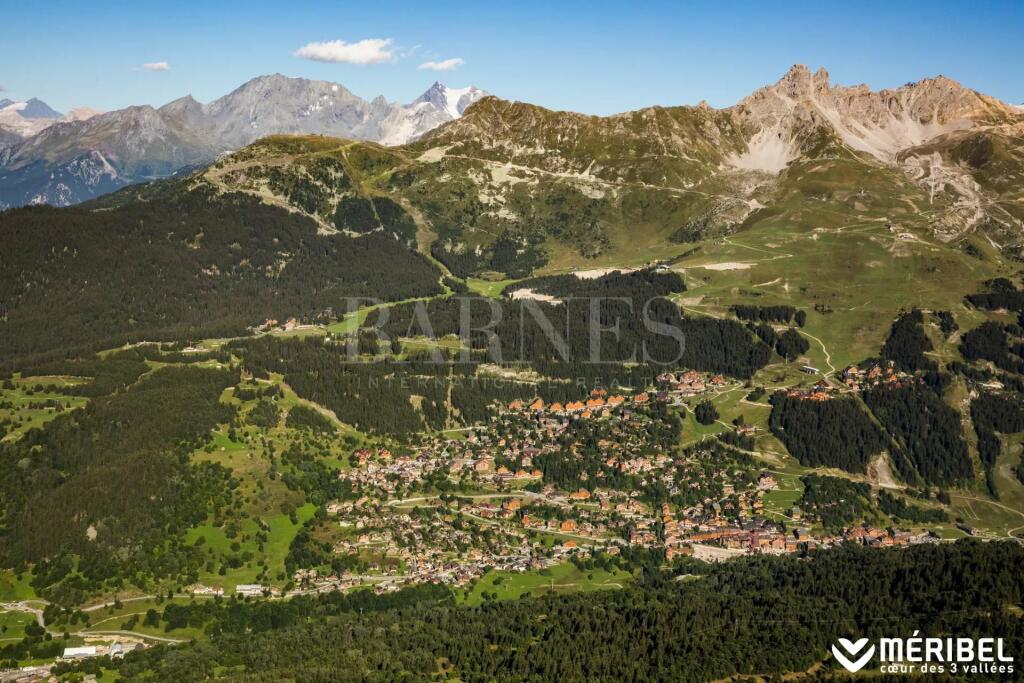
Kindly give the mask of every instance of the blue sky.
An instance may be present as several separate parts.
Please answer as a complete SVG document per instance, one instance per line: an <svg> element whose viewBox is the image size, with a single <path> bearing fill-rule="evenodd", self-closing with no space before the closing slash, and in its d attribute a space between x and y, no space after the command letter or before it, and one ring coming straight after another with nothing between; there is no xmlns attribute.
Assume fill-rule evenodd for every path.
<svg viewBox="0 0 1024 683"><path fill-rule="evenodd" d="M310 2L305 0L192 2L4 0L0 22L0 97L39 97L60 110L83 105L107 110L134 104L161 104L188 93L205 102L225 94L251 77L272 72L339 82L360 96L409 102L437 79L456 87L473 84L500 96L552 107L606 115L653 104L694 104L703 99L715 106L728 106L761 85L776 81L793 62L827 67L836 83L890 87L940 73L1009 102L1024 103L1024 2L691 2L573 2L560 0L501 2ZM423 63L459 59L464 63L446 72L419 68ZM341 40L345 45L310 46L304 54L350 61L314 61L294 54L307 45ZM142 65L166 63L166 70L148 70Z"/></svg>

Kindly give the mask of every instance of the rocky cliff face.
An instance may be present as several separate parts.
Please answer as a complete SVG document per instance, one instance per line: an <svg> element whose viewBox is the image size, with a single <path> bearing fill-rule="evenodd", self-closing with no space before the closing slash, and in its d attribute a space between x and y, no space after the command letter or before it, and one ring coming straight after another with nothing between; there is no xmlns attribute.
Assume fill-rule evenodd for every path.
<svg viewBox="0 0 1024 683"><path fill-rule="evenodd" d="M730 110L754 132L748 157L736 160L739 167L755 168L758 154L765 163L764 171L779 171L781 161L796 158L806 140L826 135L854 151L868 154L884 162L893 162L900 152L947 134L976 127L1010 120L1019 115L1013 108L993 98L982 95L942 76L927 79L892 90L872 91L865 85L847 87L831 84L828 72L822 69L812 74L804 65L796 65L776 84L761 88Z"/></svg>

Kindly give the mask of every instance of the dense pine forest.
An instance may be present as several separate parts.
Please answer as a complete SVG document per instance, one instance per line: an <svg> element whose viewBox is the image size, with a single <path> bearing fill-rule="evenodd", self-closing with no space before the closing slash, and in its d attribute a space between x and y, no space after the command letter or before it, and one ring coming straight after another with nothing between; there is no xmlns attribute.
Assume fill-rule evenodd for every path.
<svg viewBox="0 0 1024 683"><path fill-rule="evenodd" d="M163 193L149 202L132 202L112 208L69 208L31 207L0 214L4 245L0 260L0 353L6 361L38 354L93 351L139 340L181 340L242 334L265 319L314 316L329 308L344 312L346 296L395 300L440 293L440 273L428 260L391 237L372 233L358 238L318 234L314 221L241 194L214 195L211 190L180 189Z"/></svg>
<svg viewBox="0 0 1024 683"><path fill-rule="evenodd" d="M889 336L882 349L882 359L893 361L898 369L908 372L912 372L937 369L936 362L926 357L925 353L933 350L933 346L923 330L924 316L920 310L914 309L912 311L904 313L894 322Z"/></svg>
<svg viewBox="0 0 1024 683"><path fill-rule="evenodd" d="M596 279L581 279L574 276L553 276L524 281L506 289L506 295L525 288L557 298L561 303L509 300L502 303L456 298L401 304L387 308L387 312L371 312L365 326L378 328L392 338L399 336L425 336L435 338L460 334L468 322L473 331L470 335L471 348L484 352L489 362L529 363L550 377L576 378L601 373L621 378L623 362L652 366L645 372L657 374L657 367L687 367L747 378L770 361L772 350L736 321L682 315L679 308L664 296L686 289L677 273L646 270L625 274L616 272Z"/></svg>
<svg viewBox="0 0 1024 683"><path fill-rule="evenodd" d="M965 481L973 477L973 470L963 431L959 412L944 402L932 388L918 384L896 388L881 386L864 393L864 400L882 425L895 439L892 455L896 467L907 481L944 485Z"/></svg>
<svg viewBox="0 0 1024 683"><path fill-rule="evenodd" d="M788 451L804 465L810 467L836 467L850 472L863 473L873 457L889 445L886 436L856 398L841 398L820 402L790 397L779 391L771 397L772 409L769 423L772 431L785 445Z"/></svg>
<svg viewBox="0 0 1024 683"><path fill-rule="evenodd" d="M191 645L130 654L123 661L111 663L123 678L181 682L216 674L226 680L495 681L701 681L739 675L768 675L805 670L822 661L825 675L835 665L827 649L838 637L869 638L907 634L975 636L999 634L1014 657L1024 650L1024 625L1007 610L1024 600L1024 550L1016 544L964 542L898 551L874 551L850 546L817 554L813 559L760 556L712 566L682 560L664 572L657 561L641 563L643 580L638 587L624 590L523 599L468 608L453 606L445 588L424 586L381 597L362 594L301 597L285 602L231 601L167 607L164 613L170 636L176 627L204 625L211 639ZM687 581L672 580L674 573L691 575Z"/></svg>

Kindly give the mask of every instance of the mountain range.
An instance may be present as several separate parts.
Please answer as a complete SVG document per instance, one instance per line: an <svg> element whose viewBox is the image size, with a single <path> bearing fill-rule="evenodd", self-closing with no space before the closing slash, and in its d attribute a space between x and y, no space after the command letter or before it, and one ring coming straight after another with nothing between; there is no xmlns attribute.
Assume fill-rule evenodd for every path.
<svg viewBox="0 0 1024 683"><path fill-rule="evenodd" d="M0 207L39 203L70 205L138 181L168 176L180 170L211 162L221 153L242 147L261 137L281 133L312 133L394 144L402 144L455 117L486 93L474 87L453 90L438 82L408 106L389 102L381 96L367 102L336 83L290 78L277 74L253 79L232 92L205 105L186 95L161 107L135 106L103 114L85 115L79 110L64 118L38 100L6 104L0 116Z"/></svg>
<svg viewBox="0 0 1024 683"><path fill-rule="evenodd" d="M975 233L1010 254L1024 254L1024 174L1024 111L941 76L882 91L833 84L827 72L796 65L774 84L763 87L731 107L657 106L611 116L591 116L498 99L475 88L454 90L437 83L408 106L362 100L337 84L272 75L255 79L206 106L187 96L159 108L133 107L79 121L56 123L0 153L0 200L8 205L31 203L71 204L143 179L190 173L220 158L195 178L224 190L240 190L311 217L330 232L350 200L386 196L414 209L427 230L432 254L458 275L520 271L543 251L549 267L584 259L610 259L729 233L772 215L807 224L836 220L920 224L945 243ZM337 141L311 145L311 157L280 141L223 155L278 131L360 140L342 152ZM340 188L310 164L327 156L357 182ZM306 189L299 202L296 185Z"/></svg>
<svg viewBox="0 0 1024 683"><path fill-rule="evenodd" d="M734 106L719 110L706 105L650 108L604 117L553 111L535 105L486 97L468 108L463 115L401 148L365 150L374 157L372 191L403 199L418 210L436 235L432 254L462 276L512 269L504 255L502 267L495 267L495 252L506 254L509 239L516 243L515 258L533 264L533 246L543 245L550 267L571 267L582 259L619 263L678 244L731 233L759 220L787 220L810 229L867 221L921 226L946 243L978 233L1012 255L1023 253L1024 199L1019 191L1024 173L1024 111L939 76L883 91L833 85L824 69L814 73L798 64L774 84L761 88ZM267 164L317 184L303 160L251 157L229 158L205 177L266 197L275 195L265 178ZM322 201L299 209L327 222L346 193L326 184L318 187ZM272 146L258 155L274 157Z"/></svg>
<svg viewBox="0 0 1024 683"><path fill-rule="evenodd" d="M76 108L64 115L54 110L44 102L35 98L24 101L15 101L5 98L0 100L0 147L11 146L25 138L36 134L54 123L83 120L102 112L86 108Z"/></svg>

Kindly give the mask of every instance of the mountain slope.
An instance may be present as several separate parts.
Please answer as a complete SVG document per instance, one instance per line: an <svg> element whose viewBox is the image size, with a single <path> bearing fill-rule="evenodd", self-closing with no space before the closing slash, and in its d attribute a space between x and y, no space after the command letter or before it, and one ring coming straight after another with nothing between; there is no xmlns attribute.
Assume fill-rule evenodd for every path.
<svg viewBox="0 0 1024 683"><path fill-rule="evenodd" d="M208 185L196 186L187 179L162 180L143 201L129 195L118 205L116 193L104 204L63 208L25 207L0 214L0 353L7 360L60 348L81 351L112 347L128 341L166 337L180 338L246 334L246 329L269 317L314 316L327 309L345 310L347 297L358 296L394 300L439 293L440 272L427 260L386 235L351 236L318 234L317 224L307 218L238 193L219 193ZM61 319L59 327L46 322Z"/></svg>
<svg viewBox="0 0 1024 683"><path fill-rule="evenodd" d="M765 220L803 224L814 214L820 227L870 221L922 230L946 242L968 237L977 228L987 236L1000 227L999 244L1012 252L1022 245L1019 147L1013 135L1024 119L1017 110L940 77L889 91L873 92L863 86L849 88L830 85L827 73L796 66L775 84L761 89L732 108L654 107L607 117L552 111L533 105L485 97L468 107L460 118L443 124L414 143L385 152L375 146L334 144L339 150L314 152L346 163L364 193L384 195L415 209L432 254L458 276L493 274L519 276L533 269L637 263L678 252L679 245L749 227ZM293 174L320 187L310 206L300 208L331 228L333 215L349 190L311 179L293 153L258 147L259 153L226 160L232 174L217 173L219 183L290 204L279 177L271 188L266 167L279 176ZM987 141L973 155L958 147L967 135ZM989 169L971 169L967 157Z"/></svg>
<svg viewBox="0 0 1024 683"><path fill-rule="evenodd" d="M506 279L542 272L633 266L655 261L686 264L714 292L720 279L732 294L766 295L777 284L783 301L830 310L841 303L853 311L874 299L860 296L861 279L884 284L876 293L887 298L856 349L872 349L891 315L889 297L910 275L935 308L952 306L1021 251L1020 115L1011 109L938 78L882 94L839 88L799 67L734 108L656 107L609 117L584 116L486 96L461 110L463 114L410 144L394 146L314 135L266 137L180 179L125 190L75 212L46 214L69 231L82 220L100 235L110 209L161 229L134 235L147 241L187 231L176 248L206 236L204 203L231 196L275 215L301 218L312 236L367 253L369 243L393 260L375 261L383 278L404 272L410 252L459 278ZM132 177L162 175L216 152L191 135L197 121L215 121L225 137L244 135L237 114L245 110L250 124L273 123L258 105L275 90L269 78L206 107L187 97L158 110L146 107L56 125L13 151L43 158L20 166L57 194L76 181L95 190L115 187ZM24 352L47 346L25 331L42 321L23 312L56 303L27 305L22 298L51 292L55 276L45 258L65 237L21 227L29 214L14 212L0 220L5 252L35 254L24 262L7 255L2 263L9 279L0 295L10 323L23 314ZM267 310L281 316L300 305L278 306L256 297L253 307L236 306L226 317L236 329L256 323ZM244 259L266 272L285 252L250 238L237 241ZM308 117L350 126L377 104L366 103L340 116L337 110L313 109ZM847 141L854 130L895 141L876 155ZM946 131L920 145L920 135L895 135L906 118ZM768 168L747 162L758 144L786 151ZM228 302L238 299L231 280L202 278L211 297L227 286ZM179 311L160 324L151 319L145 329L180 331L181 320L193 320ZM78 292L90 271L83 271L57 289ZM97 254L93 258L122 278L127 267ZM346 101L351 95L328 86L316 96ZM849 315L851 336L868 325L859 313ZM180 215L181 228L162 225L160 211ZM140 263L149 263L146 245L130 246ZM109 312L86 315L102 328L109 317ZM216 263L215 274L239 265L231 260ZM462 108L464 95L442 101ZM179 274L191 286L197 275L190 271ZM149 293L160 300L166 282ZM730 254L720 264L707 254L719 254ZM112 283L102 296L118 298ZM17 177L0 177L8 188ZM152 154L169 161L145 162ZM829 329L842 329L838 315ZM125 317L140 320L142 309Z"/></svg>
<svg viewBox="0 0 1024 683"><path fill-rule="evenodd" d="M64 205L76 203L134 182L170 175L183 167L210 162L220 153L238 148L269 134L321 134L401 144L458 115L483 92L477 89L451 90L438 83L412 104L404 106L378 98L367 102L335 83L289 78L278 74L254 78L232 92L204 106L188 95L157 109L147 106L131 107L89 119L85 111L60 119L26 119L9 108L0 112L0 128L11 117L10 131L26 139L0 155L0 207L37 203ZM43 113L40 107L33 105L32 112Z"/></svg>

